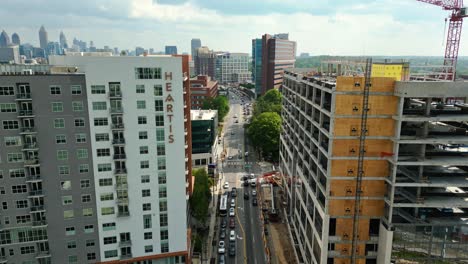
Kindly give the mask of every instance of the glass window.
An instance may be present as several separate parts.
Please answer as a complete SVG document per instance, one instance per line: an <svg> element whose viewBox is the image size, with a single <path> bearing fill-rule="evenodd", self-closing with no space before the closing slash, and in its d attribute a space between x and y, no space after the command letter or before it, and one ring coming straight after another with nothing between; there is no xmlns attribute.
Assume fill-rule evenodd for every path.
<svg viewBox="0 0 468 264"><path fill-rule="evenodd" d="M99 186L103 187L104 186L112 186L112 178L105 178L103 179L99 179Z"/></svg>
<svg viewBox="0 0 468 264"><path fill-rule="evenodd" d="M60 134L61 135L56 135L55 138L56 144L66 144L66 135Z"/></svg>
<svg viewBox="0 0 468 264"><path fill-rule="evenodd" d="M116 223L114 222L110 222L112 223L104 223L102 224L103 230L104 231L108 231L115 230L116 228Z"/></svg>
<svg viewBox="0 0 468 264"><path fill-rule="evenodd" d="M99 172L110 171L112 170L112 164L110 163L106 163L102 164L98 164L98 170Z"/></svg>
<svg viewBox="0 0 468 264"><path fill-rule="evenodd" d="M70 174L70 170L68 165L60 165L62 166L58 166L58 169L59 175L63 176L64 175L68 175Z"/></svg>
<svg viewBox="0 0 468 264"><path fill-rule="evenodd" d="M104 237L103 240L104 245L113 244L117 243L117 237L115 236L112 236L108 237Z"/></svg>
<svg viewBox="0 0 468 264"><path fill-rule="evenodd" d="M164 116L162 115L156 115L155 118L156 122L156 126L164 126Z"/></svg>
<svg viewBox="0 0 468 264"><path fill-rule="evenodd" d="M88 173L89 171L89 164L80 164L79 167L79 173Z"/></svg>
<svg viewBox="0 0 468 264"><path fill-rule="evenodd" d="M94 94L105 94L106 92L105 86L103 85L91 85L91 93Z"/></svg>
<svg viewBox="0 0 468 264"><path fill-rule="evenodd" d="M166 168L166 159L164 158L158 158L158 170L165 170Z"/></svg>
<svg viewBox="0 0 468 264"><path fill-rule="evenodd" d="M114 207L102 207L101 210L101 214L104 215L111 215L115 214Z"/></svg>
<svg viewBox="0 0 468 264"><path fill-rule="evenodd" d="M49 86L50 90L50 94L53 95L60 95L61 93L61 87L56 85L52 85L54 86Z"/></svg>
<svg viewBox="0 0 468 264"><path fill-rule="evenodd" d="M84 208L82 211L83 216L87 217L92 216L93 216L93 208Z"/></svg>
<svg viewBox="0 0 468 264"><path fill-rule="evenodd" d="M62 196L62 204L65 205L71 205L72 203L72 196L70 195L66 196Z"/></svg>
<svg viewBox="0 0 468 264"><path fill-rule="evenodd" d="M163 227L167 227L168 225L168 217L167 213L161 213L160 216L160 226Z"/></svg>
<svg viewBox="0 0 468 264"><path fill-rule="evenodd" d="M156 100L155 101L155 111L160 112L164 110L163 100L158 100L160 99Z"/></svg>
<svg viewBox="0 0 468 264"><path fill-rule="evenodd" d="M84 229L84 233L88 234L90 233L94 233L94 226L92 225L85 225Z"/></svg>
<svg viewBox="0 0 468 264"><path fill-rule="evenodd" d="M63 112L63 103L61 102L53 102L51 103L52 111L53 112Z"/></svg>
<svg viewBox="0 0 468 264"><path fill-rule="evenodd" d="M12 113L17 112L17 107L16 103L1 103L0 106L0 112L5 113Z"/></svg>
<svg viewBox="0 0 468 264"><path fill-rule="evenodd" d="M110 193L102 193L100 196L100 200L103 201L107 201L114 200L114 195L111 191Z"/></svg>
<svg viewBox="0 0 468 264"><path fill-rule="evenodd" d="M159 172L158 175L158 184L166 184L166 172Z"/></svg>
<svg viewBox="0 0 468 264"><path fill-rule="evenodd" d="M137 109L146 109L146 101L142 100L138 100L137 103Z"/></svg>
<svg viewBox="0 0 468 264"><path fill-rule="evenodd" d="M166 186L159 186L159 198L167 198L167 190Z"/></svg>
<svg viewBox="0 0 468 264"><path fill-rule="evenodd" d="M83 127L85 126L85 122L84 118L75 118L74 121L75 127Z"/></svg>
<svg viewBox="0 0 468 264"><path fill-rule="evenodd" d="M8 163L18 163L23 162L24 158L23 157L23 153L8 153L7 155L7 159Z"/></svg>
<svg viewBox="0 0 468 264"><path fill-rule="evenodd" d="M66 150L57 150L57 160L68 160L68 151Z"/></svg>
<svg viewBox="0 0 468 264"><path fill-rule="evenodd" d="M95 241L91 239L92 240L86 240L86 247L91 247L95 246Z"/></svg>
<svg viewBox="0 0 468 264"><path fill-rule="evenodd" d="M149 168L149 161L140 161L140 167L141 169L145 169Z"/></svg>
<svg viewBox="0 0 468 264"><path fill-rule="evenodd" d="M143 206L142 207L143 211L150 211L151 209L151 203L145 203L141 205Z"/></svg>
<svg viewBox="0 0 468 264"><path fill-rule="evenodd" d="M107 103L104 101L101 101L97 102L93 102L92 104L93 106L93 110L107 110Z"/></svg>
<svg viewBox="0 0 468 264"><path fill-rule="evenodd" d="M13 96L15 94L14 89L14 87L10 86L0 86L0 96Z"/></svg>
<svg viewBox="0 0 468 264"><path fill-rule="evenodd" d="M165 133L164 128L157 128L156 131L156 141L164 141Z"/></svg>
<svg viewBox="0 0 468 264"><path fill-rule="evenodd" d="M140 131L139 134L139 139L147 139L148 138L147 133L146 131Z"/></svg>
<svg viewBox="0 0 468 264"><path fill-rule="evenodd" d="M8 130L12 130L19 129L19 122L16 120L5 120L1 123L3 123L3 129Z"/></svg>
<svg viewBox="0 0 468 264"><path fill-rule="evenodd" d="M80 112L84 110L84 105L82 101L73 101L72 104L72 108L74 112Z"/></svg>
<svg viewBox="0 0 468 264"><path fill-rule="evenodd" d="M165 253L169 252L169 243L167 242L161 242L161 253Z"/></svg>
<svg viewBox="0 0 468 264"><path fill-rule="evenodd" d="M21 146L21 137L19 136L4 136L5 146L10 147L17 146Z"/></svg>
<svg viewBox="0 0 468 264"><path fill-rule="evenodd" d="M159 203L159 208L160 212L166 212L167 210L167 201L165 200L160 200Z"/></svg>
<svg viewBox="0 0 468 264"><path fill-rule="evenodd" d="M162 85L154 85L154 96L162 96L163 94L163 90Z"/></svg>
<svg viewBox="0 0 468 264"><path fill-rule="evenodd" d="M147 214L149 215L143 215L143 219L144 229L147 229L152 228L152 219L151 215Z"/></svg>
<svg viewBox="0 0 468 264"><path fill-rule="evenodd" d="M86 134L82 133L77 134L75 135L76 141L76 143L86 143Z"/></svg>
<svg viewBox="0 0 468 264"><path fill-rule="evenodd" d="M77 263L78 261L78 257L75 255L70 255L72 256L68 256L68 263Z"/></svg>
<svg viewBox="0 0 468 264"><path fill-rule="evenodd" d="M118 256L118 251L116 250L106 250L108 251L104 251L104 254L105 258L113 258Z"/></svg>
<svg viewBox="0 0 468 264"><path fill-rule="evenodd" d="M144 232L144 239L147 240L152 239L152 232Z"/></svg>
<svg viewBox="0 0 468 264"><path fill-rule="evenodd" d="M89 188L91 185L91 183L89 179L82 179L84 180L80 180L80 186L82 189Z"/></svg>
<svg viewBox="0 0 468 264"><path fill-rule="evenodd" d="M108 124L108 118L94 118L94 125L97 126L107 126Z"/></svg>
<svg viewBox="0 0 468 264"><path fill-rule="evenodd" d="M146 190L142 190L142 197L147 197L151 196L151 194L150 189L144 189Z"/></svg>
<svg viewBox="0 0 468 264"><path fill-rule="evenodd" d="M67 227L66 226L65 231L66 236L75 235L75 227Z"/></svg>
<svg viewBox="0 0 468 264"><path fill-rule="evenodd" d="M157 155L160 156L164 156L165 154L165 144L158 143L157 146Z"/></svg>
<svg viewBox="0 0 468 264"><path fill-rule="evenodd" d="M86 203L91 202L91 195L89 194L85 194L81 196L81 201L82 203Z"/></svg>
<svg viewBox="0 0 468 264"><path fill-rule="evenodd" d="M71 181L69 180L65 181L61 181L60 184L61 190L71 190Z"/></svg>
<svg viewBox="0 0 468 264"><path fill-rule="evenodd" d="M161 230L160 233L160 239L163 240L167 240L168 238L168 230Z"/></svg>
<svg viewBox="0 0 468 264"><path fill-rule="evenodd" d="M141 183L149 183L150 181L150 176L148 175L142 175L141 178Z"/></svg>
<svg viewBox="0 0 468 264"><path fill-rule="evenodd" d="M108 148L104 148L102 149L97 149L97 156L99 157L110 156L110 149Z"/></svg>
<svg viewBox="0 0 468 264"><path fill-rule="evenodd" d="M98 142L105 141L109 141L109 134L107 133L99 133L95 134L95 140Z"/></svg>
<svg viewBox="0 0 468 264"><path fill-rule="evenodd" d="M68 241L67 243L67 247L68 249L72 249L76 248L76 241Z"/></svg>
<svg viewBox="0 0 468 264"><path fill-rule="evenodd" d="M81 85L72 85L70 86L71 92L71 94L74 95L78 95L82 94L82 89Z"/></svg>
<svg viewBox="0 0 468 264"><path fill-rule="evenodd" d="M84 159L88 158L88 150L86 149L77 149L77 158L80 159Z"/></svg>
<svg viewBox="0 0 468 264"><path fill-rule="evenodd" d="M138 124L147 124L147 118L144 116L138 116L137 121L138 119Z"/></svg>
<svg viewBox="0 0 468 264"><path fill-rule="evenodd" d="M148 154L149 153L148 146L140 146L140 154Z"/></svg>
<svg viewBox="0 0 468 264"><path fill-rule="evenodd" d="M143 85L136 85L136 93L145 93L145 86Z"/></svg>
<svg viewBox="0 0 468 264"><path fill-rule="evenodd" d="M135 78L138 79L161 79L161 68L135 68Z"/></svg>
<svg viewBox="0 0 468 264"><path fill-rule="evenodd" d="M153 252L153 246L151 245L145 245L144 250L145 248L145 253L149 253Z"/></svg>
<svg viewBox="0 0 468 264"><path fill-rule="evenodd" d="M72 210L66 210L63 212L64 218L65 219L69 219L74 218L74 211Z"/></svg>
<svg viewBox="0 0 468 264"><path fill-rule="evenodd" d="M58 118L54 119L54 128L65 128L65 120L62 118Z"/></svg>
<svg viewBox="0 0 468 264"><path fill-rule="evenodd" d="M11 169L9 170L9 174L11 178L21 178L25 177L25 169L23 168L18 168L16 169ZM3 178L3 171L0 170L0 178Z"/></svg>

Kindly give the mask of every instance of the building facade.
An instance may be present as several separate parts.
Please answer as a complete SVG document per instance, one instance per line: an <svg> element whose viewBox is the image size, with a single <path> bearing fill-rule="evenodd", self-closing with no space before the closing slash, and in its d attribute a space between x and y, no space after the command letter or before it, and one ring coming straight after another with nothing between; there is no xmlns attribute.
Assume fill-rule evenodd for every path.
<svg viewBox="0 0 468 264"><path fill-rule="evenodd" d="M0 62L5 62L10 63L10 62L18 64L21 63L19 48L19 46L15 45L11 45L7 47L0 47Z"/></svg>
<svg viewBox="0 0 468 264"><path fill-rule="evenodd" d="M196 50L196 54L194 58L195 64L195 74L198 75L206 75L212 78L216 77L215 76L215 53L207 47L206 46L202 46Z"/></svg>
<svg viewBox="0 0 468 264"><path fill-rule="evenodd" d="M253 39L252 42L252 81L255 85L255 91L256 95L260 95L262 90L262 39Z"/></svg>
<svg viewBox="0 0 468 264"><path fill-rule="evenodd" d="M197 38L195 38L191 40L191 55L193 59L196 55L197 49L201 47L202 46L201 44L201 40Z"/></svg>
<svg viewBox="0 0 468 264"><path fill-rule="evenodd" d="M283 122L280 140L280 170L283 176L286 200L285 212L296 255L301 263L352 263L350 259L356 257L356 263L364 264L371 263L385 264L394 261L415 261L419 263L429 263L433 261L467 261L467 223L465 216L467 208L465 190L467 171L462 157L466 154L467 127L462 124L468 120L465 105L454 106L446 101L446 97L467 98L467 82L427 82L397 81L395 77L372 77L370 81L365 138L363 142L362 177L358 184L358 157L362 119L364 77L314 77L305 69L291 69L286 72L282 88L283 98ZM355 242L356 254L352 249Z"/></svg>
<svg viewBox="0 0 468 264"><path fill-rule="evenodd" d="M174 55L178 54L177 50L177 46L165 46L165 54L168 55Z"/></svg>
<svg viewBox="0 0 468 264"><path fill-rule="evenodd" d="M44 50L47 50L47 46L49 42L48 38L48 34L43 25L40 29L39 32L40 48Z"/></svg>
<svg viewBox="0 0 468 264"><path fill-rule="evenodd" d="M215 58L215 80L223 84L232 83L241 83L245 82L251 78L251 75L248 68L249 66L249 53L234 53L224 52L216 54Z"/></svg>
<svg viewBox="0 0 468 264"><path fill-rule="evenodd" d="M213 80L208 76L204 75L200 75L190 80L191 100L191 109L202 109L203 101L209 98L215 98L218 94L218 82Z"/></svg>
<svg viewBox="0 0 468 264"><path fill-rule="evenodd" d="M215 163L217 150L217 138L218 134L217 130L218 126L218 121L217 110L191 110L192 136L192 165L195 167L206 167L210 164Z"/></svg>

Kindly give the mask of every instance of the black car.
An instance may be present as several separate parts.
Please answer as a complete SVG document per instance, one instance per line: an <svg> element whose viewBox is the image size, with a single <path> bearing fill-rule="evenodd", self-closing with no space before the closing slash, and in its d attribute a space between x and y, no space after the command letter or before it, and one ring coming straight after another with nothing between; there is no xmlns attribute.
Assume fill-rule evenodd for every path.
<svg viewBox="0 0 468 264"><path fill-rule="evenodd" d="M220 231L220 237L219 235L220 239L220 240L224 240L226 236L226 229L225 228L221 228Z"/></svg>
<svg viewBox="0 0 468 264"><path fill-rule="evenodd" d="M236 254L236 249L235 242L231 242L230 244L229 242L229 256L235 256Z"/></svg>
<svg viewBox="0 0 468 264"><path fill-rule="evenodd" d="M227 222L226 218L223 218L221 221L221 226L222 228L226 228L227 226Z"/></svg>
<svg viewBox="0 0 468 264"><path fill-rule="evenodd" d="M231 191L231 195L232 197L236 197L237 195L237 190L234 186Z"/></svg>
<svg viewBox="0 0 468 264"><path fill-rule="evenodd" d="M249 183L246 179L243 183L244 188L245 187L248 187L249 185Z"/></svg>
<svg viewBox="0 0 468 264"><path fill-rule="evenodd" d="M255 197L252 201L252 204L255 206L259 205L258 204L258 202L256 198Z"/></svg>
<svg viewBox="0 0 468 264"><path fill-rule="evenodd" d="M244 192L244 199L247 200L249 199L249 194L246 192Z"/></svg>

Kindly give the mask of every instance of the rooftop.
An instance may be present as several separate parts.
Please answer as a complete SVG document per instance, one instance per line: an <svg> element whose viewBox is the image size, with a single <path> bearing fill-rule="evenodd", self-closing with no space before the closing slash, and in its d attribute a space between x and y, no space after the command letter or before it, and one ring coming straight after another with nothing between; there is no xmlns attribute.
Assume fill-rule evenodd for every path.
<svg viewBox="0 0 468 264"><path fill-rule="evenodd" d="M191 110L191 119L192 121L201 120L211 120L217 117L217 110Z"/></svg>

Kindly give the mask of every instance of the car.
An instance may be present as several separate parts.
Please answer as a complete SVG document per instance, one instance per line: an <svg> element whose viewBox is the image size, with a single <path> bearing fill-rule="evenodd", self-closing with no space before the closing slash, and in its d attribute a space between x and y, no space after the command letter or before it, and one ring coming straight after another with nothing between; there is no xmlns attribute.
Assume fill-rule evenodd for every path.
<svg viewBox="0 0 468 264"><path fill-rule="evenodd" d="M249 153L250 152L245 152L244 156L247 157L248 157Z"/></svg>
<svg viewBox="0 0 468 264"><path fill-rule="evenodd" d="M235 123L239 123L239 120L236 120Z"/></svg>
<svg viewBox="0 0 468 264"><path fill-rule="evenodd" d="M255 206L259 205L258 204L258 202L256 198L255 197L252 201L252 204Z"/></svg>
<svg viewBox="0 0 468 264"><path fill-rule="evenodd" d="M237 195L237 188L236 187L232 187L231 192L233 197L236 197Z"/></svg>
<svg viewBox="0 0 468 264"><path fill-rule="evenodd" d="M221 241L221 239L224 240L226 236L226 228L221 228L220 231L220 236L219 237Z"/></svg>
<svg viewBox="0 0 468 264"><path fill-rule="evenodd" d="M241 177L240 180L243 181L247 180L248 178L249 177L245 175Z"/></svg>
<svg viewBox="0 0 468 264"><path fill-rule="evenodd" d="M235 227L235 219L234 218L230 218L229 223L229 227L232 229L236 228Z"/></svg>
<svg viewBox="0 0 468 264"><path fill-rule="evenodd" d="M230 205L231 207L235 207L236 203L235 205L236 202L234 198L232 199L231 200L231 204Z"/></svg>
<svg viewBox="0 0 468 264"><path fill-rule="evenodd" d="M256 181L254 180L250 182L250 184L252 187L256 187Z"/></svg>
<svg viewBox="0 0 468 264"><path fill-rule="evenodd" d="M250 179L256 178L254 177L256 176L252 173L248 175Z"/></svg>
<svg viewBox="0 0 468 264"><path fill-rule="evenodd" d="M232 160L234 158L232 156L228 156L228 160Z"/></svg>
<svg viewBox="0 0 468 264"><path fill-rule="evenodd" d="M242 159L242 154L239 154L238 157L240 159Z"/></svg>
<svg viewBox="0 0 468 264"><path fill-rule="evenodd" d="M218 264L225 264L226 262L225 261L225 257L222 253L222 255L219 255L218 262Z"/></svg>
<svg viewBox="0 0 468 264"><path fill-rule="evenodd" d="M229 256L235 256L236 254L236 249L235 242L230 242L229 245Z"/></svg>
<svg viewBox="0 0 468 264"><path fill-rule="evenodd" d="M222 239L220 242L219 240L218 247L218 253L220 254L224 254L225 252L225 243Z"/></svg>
<svg viewBox="0 0 468 264"><path fill-rule="evenodd" d="M235 134L234 131L231 131L231 135L234 135Z"/></svg>
<svg viewBox="0 0 468 264"><path fill-rule="evenodd" d="M231 230L230 232L229 239L231 241L235 241L236 239L236 237L235 230Z"/></svg>
<svg viewBox="0 0 468 264"><path fill-rule="evenodd" d="M221 226L222 228L226 228L227 226L227 222L226 218L223 218L221 221Z"/></svg>
<svg viewBox="0 0 468 264"><path fill-rule="evenodd" d="M248 192L244 192L244 199L247 200L249 199L249 195Z"/></svg>
<svg viewBox="0 0 468 264"><path fill-rule="evenodd" d="M234 217L235 215L235 209L234 208L230 208L229 211L229 215L230 217Z"/></svg>
<svg viewBox="0 0 468 264"><path fill-rule="evenodd" d="M233 116L235 117L233 118L238 118L237 114Z"/></svg>
<svg viewBox="0 0 468 264"><path fill-rule="evenodd" d="M223 185L223 189L229 189L229 182L225 182Z"/></svg>
<svg viewBox="0 0 468 264"><path fill-rule="evenodd" d="M257 194L256 190L252 190L252 196L257 196Z"/></svg>
<svg viewBox="0 0 468 264"><path fill-rule="evenodd" d="M243 183L244 188L245 187L249 186L249 183L246 179Z"/></svg>

